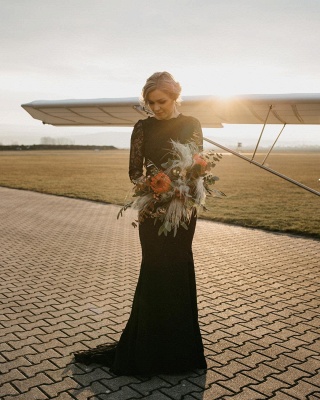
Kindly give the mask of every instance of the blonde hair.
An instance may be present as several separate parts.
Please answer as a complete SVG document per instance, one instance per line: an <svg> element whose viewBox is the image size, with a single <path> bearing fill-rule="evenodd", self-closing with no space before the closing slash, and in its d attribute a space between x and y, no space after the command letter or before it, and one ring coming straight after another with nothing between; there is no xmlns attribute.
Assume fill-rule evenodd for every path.
<svg viewBox="0 0 320 400"><path fill-rule="evenodd" d="M147 80L142 90L141 101L144 106L148 106L148 96L152 91L156 90L160 90L164 92L169 95L169 97L176 101L178 105L181 101L180 95L181 91L181 86L179 82L177 82L171 74L165 71L163 72L157 72L150 76Z"/></svg>

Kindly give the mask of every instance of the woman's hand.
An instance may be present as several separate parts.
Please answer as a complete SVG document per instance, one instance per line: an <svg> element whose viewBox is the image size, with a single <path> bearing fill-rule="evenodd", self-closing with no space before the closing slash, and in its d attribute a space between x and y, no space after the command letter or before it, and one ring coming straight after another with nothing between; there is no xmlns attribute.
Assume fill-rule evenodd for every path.
<svg viewBox="0 0 320 400"><path fill-rule="evenodd" d="M143 175L138 178L131 181L138 187L136 188L143 189L141 188L145 187L146 181L146 177Z"/></svg>

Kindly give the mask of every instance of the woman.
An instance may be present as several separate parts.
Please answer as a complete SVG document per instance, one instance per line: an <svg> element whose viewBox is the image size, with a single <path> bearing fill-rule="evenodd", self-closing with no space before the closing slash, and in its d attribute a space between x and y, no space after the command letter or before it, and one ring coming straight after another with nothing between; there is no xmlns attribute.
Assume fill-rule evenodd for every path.
<svg viewBox="0 0 320 400"><path fill-rule="evenodd" d="M112 372L121 375L171 373L178 373L189 370L206 368L206 364L198 321L194 267L192 251L192 242L196 224L196 215L193 213L187 230L180 226L175 235L171 231L166 235L158 235L160 221L155 224L153 218L144 218L139 225L139 233L142 251L142 260L140 274L134 298L130 317L118 343L111 346L101 346L95 349L75 354L76 361L87 363L95 362L109 366ZM150 172L149 160L158 168L169 159L172 139L183 143L194 142L202 149L202 132L200 124L195 118L182 115L177 110L181 87L168 72L157 72L147 80L142 92L144 105L152 111L154 116L138 121L133 130L131 141L129 175L132 182L138 185L146 179L143 173L143 167L146 166L146 177Z"/></svg>

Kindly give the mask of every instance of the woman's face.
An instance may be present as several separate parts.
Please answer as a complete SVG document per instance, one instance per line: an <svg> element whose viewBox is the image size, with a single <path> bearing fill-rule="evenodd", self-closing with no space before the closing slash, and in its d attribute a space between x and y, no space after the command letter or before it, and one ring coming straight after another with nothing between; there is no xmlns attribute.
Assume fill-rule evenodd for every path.
<svg viewBox="0 0 320 400"><path fill-rule="evenodd" d="M161 120L165 120L174 117L176 111L175 100L171 99L168 94L160 90L157 89L149 93L148 98L148 104L150 108L154 114L156 119Z"/></svg>

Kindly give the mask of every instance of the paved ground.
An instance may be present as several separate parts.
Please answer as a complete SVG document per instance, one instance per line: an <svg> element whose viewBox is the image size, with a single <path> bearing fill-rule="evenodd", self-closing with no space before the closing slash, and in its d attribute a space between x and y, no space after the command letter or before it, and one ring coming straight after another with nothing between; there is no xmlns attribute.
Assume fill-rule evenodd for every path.
<svg viewBox="0 0 320 400"><path fill-rule="evenodd" d="M140 265L140 251L137 231L130 226L133 215L129 212L119 221L115 221L119 207L10 189L0 188L0 247L1 285L0 300L2 311L0 316L1 366L1 399L37 400L44 399L99 399L118 400L135 399L158 400L182 399L187 400L241 399L245 400L266 399L320 399L319 288L320 242L299 237L270 233L198 220L194 249L196 266L200 320L208 366L207 373L194 372L178 376L161 375L149 379L140 377L115 377L105 367L74 365L70 354L74 351L111 341L118 338L127 320Z"/></svg>

